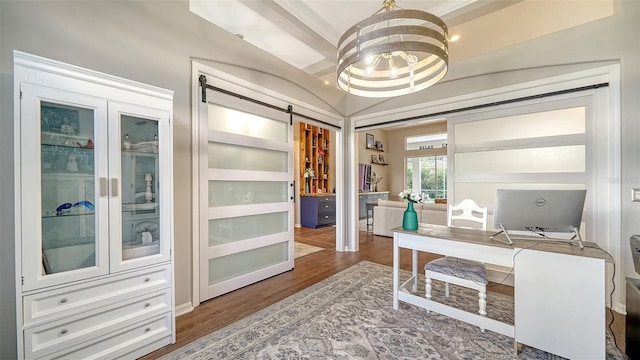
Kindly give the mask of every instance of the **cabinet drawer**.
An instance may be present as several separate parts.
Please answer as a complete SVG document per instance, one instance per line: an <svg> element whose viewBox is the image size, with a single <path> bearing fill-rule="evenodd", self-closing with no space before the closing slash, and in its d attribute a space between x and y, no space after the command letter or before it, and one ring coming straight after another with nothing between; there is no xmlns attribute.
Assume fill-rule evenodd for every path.
<svg viewBox="0 0 640 360"><path fill-rule="evenodd" d="M327 197L318 197L318 204L320 205L328 203L331 204L331 203L335 205L335 196L329 196Z"/></svg>
<svg viewBox="0 0 640 360"><path fill-rule="evenodd" d="M329 211L330 212L334 212L335 210L335 202L319 202L318 205L318 212L325 212Z"/></svg>
<svg viewBox="0 0 640 360"><path fill-rule="evenodd" d="M51 321L112 304L114 302L133 297L141 293L139 291L147 292L162 288L170 285L171 277L171 270L169 266L146 269L131 273L114 276L100 280L30 295L23 296L24 326L26 327L47 321Z"/></svg>
<svg viewBox="0 0 640 360"><path fill-rule="evenodd" d="M169 288L165 290L115 304L97 313L87 313L31 328L24 331L25 354L27 358L37 358L78 345L89 342L97 337L107 335L116 332L128 324L138 322L147 318L171 311L171 293Z"/></svg>
<svg viewBox="0 0 640 360"><path fill-rule="evenodd" d="M335 223L335 213L324 213L318 215L318 225L322 225L333 224Z"/></svg>
<svg viewBox="0 0 640 360"><path fill-rule="evenodd" d="M45 357L47 359L81 359L85 360L111 358L120 358L136 349L141 348L150 343L155 342L164 338L166 341L159 343L157 348L167 344L171 343L172 326L173 322L171 318L171 313L166 314L122 329L122 331L112 333L107 336L96 338L92 342L85 344L81 347L77 347Z"/></svg>

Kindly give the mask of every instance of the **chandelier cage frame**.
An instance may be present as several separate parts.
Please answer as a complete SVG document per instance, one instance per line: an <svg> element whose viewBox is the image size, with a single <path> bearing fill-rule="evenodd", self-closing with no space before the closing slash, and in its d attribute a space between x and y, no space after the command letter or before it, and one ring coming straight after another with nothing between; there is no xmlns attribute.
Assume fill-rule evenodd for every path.
<svg viewBox="0 0 640 360"><path fill-rule="evenodd" d="M354 95L366 97L392 97L417 92L435 84L446 75L448 68L448 27L438 16L419 10L391 10L395 5L394 1L386 0L382 8L373 15L349 28L341 37L337 46L337 84L344 91Z"/></svg>

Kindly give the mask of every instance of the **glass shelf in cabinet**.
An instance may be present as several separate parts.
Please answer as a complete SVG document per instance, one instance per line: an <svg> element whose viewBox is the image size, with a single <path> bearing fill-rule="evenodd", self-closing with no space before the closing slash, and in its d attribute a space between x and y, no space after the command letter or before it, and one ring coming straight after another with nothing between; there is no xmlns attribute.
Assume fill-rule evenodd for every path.
<svg viewBox="0 0 640 360"><path fill-rule="evenodd" d="M55 150L62 149L66 150L71 149L82 152L82 151L87 152L91 152L95 149L93 147L89 147L83 146L76 144L52 144L42 143L41 145L43 149Z"/></svg>
<svg viewBox="0 0 640 360"><path fill-rule="evenodd" d="M77 148L82 148L93 149L93 143L92 139L88 136L73 135L69 135L58 133L47 132L43 131L41 135L41 144L44 145L59 146Z"/></svg>
<svg viewBox="0 0 640 360"><path fill-rule="evenodd" d="M149 210L153 210L158 208L159 207L159 203L155 202L150 202L152 203L123 203L122 206L122 210L125 211L130 211Z"/></svg>
<svg viewBox="0 0 640 360"><path fill-rule="evenodd" d="M95 212L77 213L66 213L58 214L57 215L55 211L48 211L50 212L45 212L42 216L43 220L45 218L61 218L72 217L77 216L75 217L82 216L86 216L95 215Z"/></svg>
<svg viewBox="0 0 640 360"><path fill-rule="evenodd" d="M158 143L154 141L146 141L128 145L128 149L124 147L120 150L124 153L133 153L140 154L157 155L159 151Z"/></svg>

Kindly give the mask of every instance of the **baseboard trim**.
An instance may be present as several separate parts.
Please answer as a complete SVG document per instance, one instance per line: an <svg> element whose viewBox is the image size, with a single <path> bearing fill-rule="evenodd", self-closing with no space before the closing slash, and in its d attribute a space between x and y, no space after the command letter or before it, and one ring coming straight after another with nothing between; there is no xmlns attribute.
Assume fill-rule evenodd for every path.
<svg viewBox="0 0 640 360"><path fill-rule="evenodd" d="M190 301L186 303L182 304L175 307L175 316L177 317L188 313L194 310Z"/></svg>

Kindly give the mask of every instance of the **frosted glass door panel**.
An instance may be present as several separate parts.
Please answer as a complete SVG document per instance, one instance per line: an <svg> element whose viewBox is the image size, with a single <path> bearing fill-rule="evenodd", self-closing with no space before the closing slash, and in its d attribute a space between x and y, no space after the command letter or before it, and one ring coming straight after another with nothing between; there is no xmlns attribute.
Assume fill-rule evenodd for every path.
<svg viewBox="0 0 640 360"><path fill-rule="evenodd" d="M209 284L211 285L236 278L261 269L287 261L289 254L289 246L288 242L283 242L238 253L209 260Z"/></svg>
<svg viewBox="0 0 640 360"><path fill-rule="evenodd" d="M201 173L207 177L200 182L201 194L206 195L200 208L204 226L200 233L201 257L201 300L205 300L228 292L289 270L293 267L293 131L288 112L217 91L207 90L207 102L200 105L200 125L207 128L203 131L199 150L207 156L201 160Z"/></svg>
<svg viewBox="0 0 640 360"><path fill-rule="evenodd" d="M480 142L485 142L545 137L580 134L584 134L586 129L585 112L585 107L572 108L534 113L477 121L467 122L455 124L455 139L456 145L472 144Z"/></svg>
<svg viewBox="0 0 640 360"><path fill-rule="evenodd" d="M489 224L493 225L493 208L497 189L590 189L590 181L588 173L593 149L590 150L593 128L592 117L595 113L589 104L592 100L586 98L560 99L497 109L491 112L483 112L449 119L449 129L453 145L449 144L449 152L451 163L450 184L453 195L450 199L453 204L467 198L474 199L477 203L489 206ZM585 209L589 208L590 197L586 196Z"/></svg>
<svg viewBox="0 0 640 360"><path fill-rule="evenodd" d="M209 181L209 207L222 206L227 206L284 202L288 201L288 182L278 182L270 181L266 182L254 181Z"/></svg>
<svg viewBox="0 0 640 360"><path fill-rule="evenodd" d="M289 153L285 152L253 147L211 142L208 147L209 161L209 168L236 170L247 170L264 171L287 172L289 163Z"/></svg>
<svg viewBox="0 0 640 360"><path fill-rule="evenodd" d="M41 163L42 245L43 264L45 275L96 266L96 232L95 206L94 129L94 110L42 101L40 106L41 140Z"/></svg>
<svg viewBox="0 0 640 360"><path fill-rule="evenodd" d="M254 137L269 140L281 142L287 142L288 134L288 124L284 122L244 112L214 104L209 104L208 128L212 130Z"/></svg>
<svg viewBox="0 0 640 360"><path fill-rule="evenodd" d="M159 151L160 141L158 137L158 121L126 115L121 115L120 120L122 195L122 260L129 260L159 254L161 240L160 236L162 224L160 220L159 208L161 201L159 189Z"/></svg>
<svg viewBox="0 0 640 360"><path fill-rule="evenodd" d="M221 219L209 220L209 245L212 246L225 244L248 239L276 234L285 233L289 230L289 214L285 212L272 213L256 215L252 215Z"/></svg>
<svg viewBox="0 0 640 360"><path fill-rule="evenodd" d="M585 172L585 154L586 148L583 144L575 146L565 146L541 148L534 148L477 152L455 154L455 170L457 175L489 173L546 173Z"/></svg>

